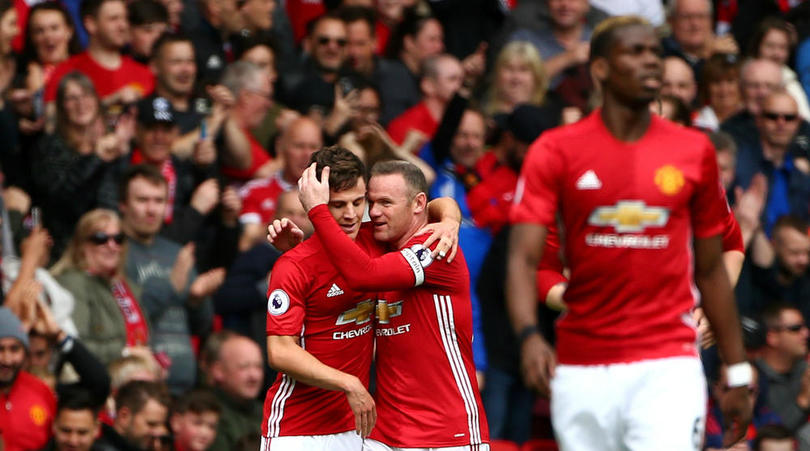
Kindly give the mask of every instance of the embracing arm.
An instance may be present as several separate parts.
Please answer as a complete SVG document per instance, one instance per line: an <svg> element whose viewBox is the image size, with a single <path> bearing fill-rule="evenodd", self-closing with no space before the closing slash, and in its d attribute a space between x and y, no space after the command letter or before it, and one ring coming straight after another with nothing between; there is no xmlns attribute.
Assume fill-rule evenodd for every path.
<svg viewBox="0 0 810 451"><path fill-rule="evenodd" d="M414 271L404 255L398 251L389 253L377 258L371 258L351 239L343 232L335 221L325 204L321 204L311 209L309 215L317 235L323 241L323 247L338 270L344 278L351 289L362 291L406 289L415 286ZM409 250L404 250L409 252L415 257L414 253ZM418 257L415 265L419 266Z"/></svg>

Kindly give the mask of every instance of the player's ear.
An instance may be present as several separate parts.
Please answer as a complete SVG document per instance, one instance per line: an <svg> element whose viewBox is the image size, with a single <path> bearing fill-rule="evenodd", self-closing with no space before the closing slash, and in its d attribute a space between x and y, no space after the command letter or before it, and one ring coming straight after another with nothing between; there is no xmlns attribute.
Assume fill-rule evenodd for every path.
<svg viewBox="0 0 810 451"><path fill-rule="evenodd" d="M599 57L594 60L591 64L591 74L594 79L594 81L598 83L603 81L607 78L609 71L607 60L603 57Z"/></svg>
<svg viewBox="0 0 810 451"><path fill-rule="evenodd" d="M427 195L423 192L419 192L415 197L413 203L414 213L421 213L425 211L427 206Z"/></svg>

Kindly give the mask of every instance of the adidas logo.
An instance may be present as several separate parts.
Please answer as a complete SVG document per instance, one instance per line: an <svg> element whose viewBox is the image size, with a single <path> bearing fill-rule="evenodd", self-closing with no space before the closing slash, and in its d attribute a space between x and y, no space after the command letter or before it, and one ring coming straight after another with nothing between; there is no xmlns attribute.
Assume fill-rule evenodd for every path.
<svg viewBox="0 0 810 451"><path fill-rule="evenodd" d="M338 287L334 282L328 291L326 296L329 298L337 296L344 294L344 291Z"/></svg>
<svg viewBox="0 0 810 451"><path fill-rule="evenodd" d="M588 170L577 180L576 185L577 189L582 190L593 190L602 188L602 183L596 175L593 170Z"/></svg>

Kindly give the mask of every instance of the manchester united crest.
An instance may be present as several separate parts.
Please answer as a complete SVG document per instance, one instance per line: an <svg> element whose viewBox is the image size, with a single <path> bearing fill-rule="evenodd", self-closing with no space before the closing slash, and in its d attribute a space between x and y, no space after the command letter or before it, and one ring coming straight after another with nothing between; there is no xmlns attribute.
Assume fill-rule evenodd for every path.
<svg viewBox="0 0 810 451"><path fill-rule="evenodd" d="M655 183L663 194L672 196L680 192L685 183L684 175L679 169L671 165L666 165L656 170L654 178Z"/></svg>

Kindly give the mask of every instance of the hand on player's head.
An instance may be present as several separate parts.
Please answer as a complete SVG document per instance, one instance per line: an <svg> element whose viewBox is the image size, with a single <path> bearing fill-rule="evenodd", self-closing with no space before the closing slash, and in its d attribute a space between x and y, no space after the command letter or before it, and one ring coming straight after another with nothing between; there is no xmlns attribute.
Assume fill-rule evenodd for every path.
<svg viewBox="0 0 810 451"><path fill-rule="evenodd" d="M307 213L316 206L322 204L328 204L330 195L329 180L330 169L328 166L323 168L320 179L318 181L316 163L312 163L304 172L298 182L299 190L299 198Z"/></svg>

